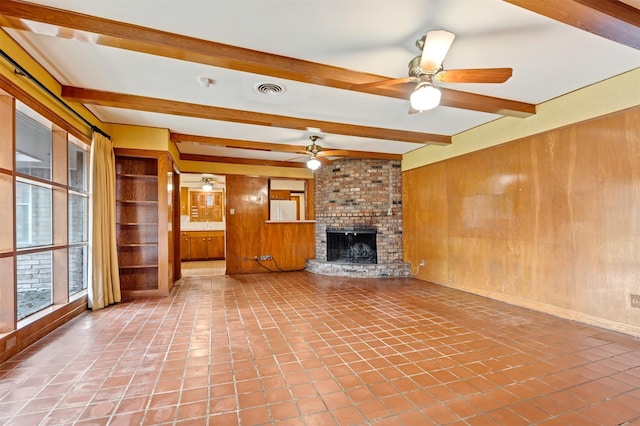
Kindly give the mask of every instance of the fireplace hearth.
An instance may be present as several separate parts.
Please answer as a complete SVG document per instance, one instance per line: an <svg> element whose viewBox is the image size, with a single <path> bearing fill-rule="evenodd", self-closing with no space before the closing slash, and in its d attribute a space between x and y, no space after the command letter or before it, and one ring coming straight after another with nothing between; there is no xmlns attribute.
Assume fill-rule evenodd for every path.
<svg viewBox="0 0 640 426"><path fill-rule="evenodd" d="M326 229L327 253L327 261L332 262L376 264L377 260L376 237L377 231L374 229Z"/></svg>
<svg viewBox="0 0 640 426"><path fill-rule="evenodd" d="M411 275L410 267L403 260L402 215L402 175L400 160L360 159L345 158L332 161L331 166L322 167L314 172L315 248L315 258L307 260L307 271L325 275L359 278L407 277ZM339 237L345 240L336 242Z"/></svg>

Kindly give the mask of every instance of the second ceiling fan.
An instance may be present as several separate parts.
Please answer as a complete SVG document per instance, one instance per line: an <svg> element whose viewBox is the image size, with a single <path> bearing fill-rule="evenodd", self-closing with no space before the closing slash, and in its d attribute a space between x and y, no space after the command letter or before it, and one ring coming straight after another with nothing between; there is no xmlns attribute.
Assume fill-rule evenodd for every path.
<svg viewBox="0 0 640 426"><path fill-rule="evenodd" d="M443 61L452 44L455 37L453 33L443 30L435 30L429 32L423 37L416 41L416 46L422 50L422 54L412 59L409 63L409 77L390 79L353 86L358 88L379 87L413 82L417 83L410 97L410 112L420 112L434 108L440 104L440 92L433 84L434 82L453 83L502 83L508 80L512 75L512 68L495 68L455 69L447 70L443 69Z"/></svg>

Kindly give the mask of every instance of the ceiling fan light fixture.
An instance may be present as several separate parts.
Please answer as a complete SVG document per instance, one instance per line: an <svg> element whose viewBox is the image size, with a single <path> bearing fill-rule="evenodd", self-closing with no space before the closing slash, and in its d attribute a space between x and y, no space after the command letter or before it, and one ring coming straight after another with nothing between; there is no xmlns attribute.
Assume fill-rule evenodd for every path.
<svg viewBox="0 0 640 426"><path fill-rule="evenodd" d="M429 110L439 106L441 95L441 91L434 87L429 83L420 83L410 96L410 102L411 106L414 110L421 111Z"/></svg>
<svg viewBox="0 0 640 426"><path fill-rule="evenodd" d="M307 163L306 164L309 169L313 171L314 171L320 168L321 164L321 163L318 159L313 156L307 161Z"/></svg>
<svg viewBox="0 0 640 426"><path fill-rule="evenodd" d="M211 177L203 177L202 180L203 181L202 190L208 192L212 191L213 189L212 180L214 179Z"/></svg>

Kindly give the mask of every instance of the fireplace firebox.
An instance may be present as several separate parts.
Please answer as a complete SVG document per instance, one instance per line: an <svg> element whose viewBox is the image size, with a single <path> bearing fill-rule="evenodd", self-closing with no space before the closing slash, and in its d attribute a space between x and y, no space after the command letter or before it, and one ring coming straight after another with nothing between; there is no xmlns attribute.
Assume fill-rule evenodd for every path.
<svg viewBox="0 0 640 426"><path fill-rule="evenodd" d="M326 229L327 243L327 261L332 262L377 264L377 254L376 241L377 233L376 229L366 228L361 229Z"/></svg>

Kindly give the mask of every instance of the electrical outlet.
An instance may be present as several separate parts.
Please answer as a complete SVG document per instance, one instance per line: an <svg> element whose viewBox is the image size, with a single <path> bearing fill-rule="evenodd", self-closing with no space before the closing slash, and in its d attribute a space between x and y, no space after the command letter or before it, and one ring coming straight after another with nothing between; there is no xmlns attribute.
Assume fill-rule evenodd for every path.
<svg viewBox="0 0 640 426"><path fill-rule="evenodd" d="M419 265L420 267L424 267L425 265L425 261L423 260L425 259L421 260Z"/></svg>
<svg viewBox="0 0 640 426"><path fill-rule="evenodd" d="M631 306L632 307L636 308L640 308L640 295L635 294L631 294L630 296Z"/></svg>

